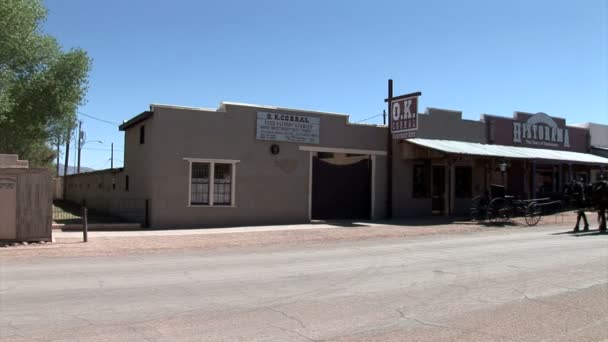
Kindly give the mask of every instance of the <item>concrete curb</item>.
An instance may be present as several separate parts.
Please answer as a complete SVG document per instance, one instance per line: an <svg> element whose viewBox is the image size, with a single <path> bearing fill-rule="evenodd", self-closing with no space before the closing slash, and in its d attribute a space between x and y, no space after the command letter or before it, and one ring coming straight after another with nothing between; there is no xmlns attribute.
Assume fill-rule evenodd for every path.
<svg viewBox="0 0 608 342"><path fill-rule="evenodd" d="M128 231L141 230L142 228L141 224L137 223L95 223L91 224L88 224L88 231ZM83 229L82 224L54 224L52 225L52 229L56 230L67 231L82 231Z"/></svg>

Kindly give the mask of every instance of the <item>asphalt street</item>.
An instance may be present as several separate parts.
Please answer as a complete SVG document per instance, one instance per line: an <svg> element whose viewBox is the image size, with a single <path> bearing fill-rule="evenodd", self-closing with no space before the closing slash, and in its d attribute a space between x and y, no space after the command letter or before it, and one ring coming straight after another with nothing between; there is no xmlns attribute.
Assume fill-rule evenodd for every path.
<svg viewBox="0 0 608 342"><path fill-rule="evenodd" d="M608 234L564 234L566 227L536 229L442 235L413 238L394 238L282 247L234 248L210 251L167 252L144 255L88 257L61 257L0 260L0 340L7 341L436 341L608 341Z"/></svg>

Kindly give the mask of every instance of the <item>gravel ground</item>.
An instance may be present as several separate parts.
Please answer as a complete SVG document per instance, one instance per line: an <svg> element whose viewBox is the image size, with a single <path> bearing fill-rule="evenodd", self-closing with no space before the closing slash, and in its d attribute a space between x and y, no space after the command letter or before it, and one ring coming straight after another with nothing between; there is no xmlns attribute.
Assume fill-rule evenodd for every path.
<svg viewBox="0 0 608 342"><path fill-rule="evenodd" d="M7 260L14 258L23 258L44 256L51 257L129 255L157 253L170 251L199 250L210 250L223 248L272 246L285 246L371 239L396 238L455 233L470 233L484 231L532 229L537 229L547 225L563 225L570 228L575 221L575 215L567 213L557 216L546 216L536 227L528 227L521 221L517 221L510 225L499 227L483 225L472 222L448 222L442 219L428 220L412 220L401 222L390 222L390 224L369 226L363 225L346 225L331 229L289 230L201 235L161 236L100 237L90 238L88 243L82 243L81 238L57 238L54 243L20 245L0 248L0 258ZM589 215L592 227L596 227L594 215Z"/></svg>

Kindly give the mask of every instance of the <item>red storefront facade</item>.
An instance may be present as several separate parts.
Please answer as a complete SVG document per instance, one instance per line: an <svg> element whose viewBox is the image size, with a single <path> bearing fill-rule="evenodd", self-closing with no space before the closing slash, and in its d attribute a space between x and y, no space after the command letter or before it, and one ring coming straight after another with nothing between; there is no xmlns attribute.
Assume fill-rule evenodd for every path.
<svg viewBox="0 0 608 342"><path fill-rule="evenodd" d="M486 135L489 144L545 149L585 153L589 153L590 147L589 130L580 127L568 126L564 118L552 117L544 113L535 113L515 112L512 118L489 115L483 115L482 119L486 124ZM573 178L589 180L591 171L595 166L574 161L565 163L531 159L533 160L515 160L507 161L508 165L505 184L510 193L526 197L553 197L562 192L564 184Z"/></svg>

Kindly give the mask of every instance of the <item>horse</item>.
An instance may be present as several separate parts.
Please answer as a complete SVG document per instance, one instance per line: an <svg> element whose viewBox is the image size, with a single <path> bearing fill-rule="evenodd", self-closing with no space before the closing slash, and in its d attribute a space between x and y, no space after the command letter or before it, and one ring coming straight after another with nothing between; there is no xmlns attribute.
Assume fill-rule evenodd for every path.
<svg viewBox="0 0 608 342"><path fill-rule="evenodd" d="M608 210L608 179L603 175L600 181L590 184L585 184L581 181L574 181L564 186L563 200L566 207L572 208L577 211L577 220L573 231L578 233L581 219L584 223L583 231L589 231L589 226L585 211L587 209L592 209L597 210L598 214L599 231L603 232L607 230L606 217L606 213Z"/></svg>
<svg viewBox="0 0 608 342"><path fill-rule="evenodd" d="M589 228L588 220L584 211L592 206L591 202L592 198L591 193L593 189L589 184L584 184L581 180L577 181L575 180L570 183L564 185L563 200L566 208L575 209L577 213L577 220L573 231L577 232L581 229L579 228L581 219L583 220L584 224L583 230L588 232Z"/></svg>
<svg viewBox="0 0 608 342"><path fill-rule="evenodd" d="M599 181L593 183L591 196L592 198L592 202L597 210L598 211L599 231L604 233L607 229L607 222L606 216L608 209L608 177L604 174Z"/></svg>

